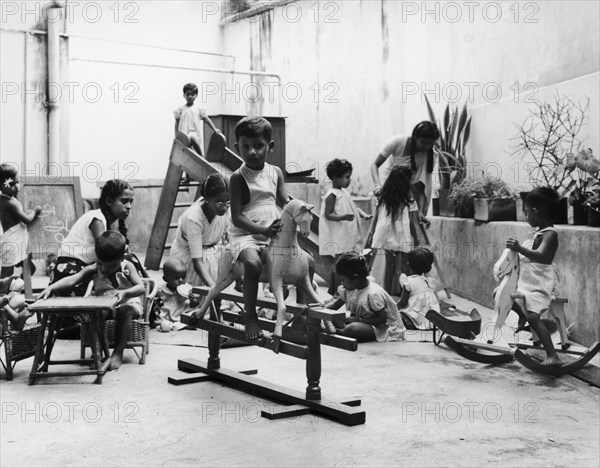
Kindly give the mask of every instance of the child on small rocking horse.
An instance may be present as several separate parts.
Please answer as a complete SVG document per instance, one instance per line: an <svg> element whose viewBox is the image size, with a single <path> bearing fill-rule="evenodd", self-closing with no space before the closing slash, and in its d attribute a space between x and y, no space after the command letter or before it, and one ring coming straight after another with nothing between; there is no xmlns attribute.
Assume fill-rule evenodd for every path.
<svg viewBox="0 0 600 468"><path fill-rule="evenodd" d="M559 195L554 189L547 187L538 187L531 191L524 199L524 208L528 222L531 226L536 228L521 245L515 237L509 237L506 243L507 247L519 254L521 266L517 287L517 292L522 294L525 299L516 299L513 309L520 316L518 331L523 329L527 321L540 340L548 356L541 364L554 366L562 364L554 348L549 330L539 317L548 309L557 283L557 272L553 262L559 244L557 233L553 226L553 218L559 199Z"/></svg>

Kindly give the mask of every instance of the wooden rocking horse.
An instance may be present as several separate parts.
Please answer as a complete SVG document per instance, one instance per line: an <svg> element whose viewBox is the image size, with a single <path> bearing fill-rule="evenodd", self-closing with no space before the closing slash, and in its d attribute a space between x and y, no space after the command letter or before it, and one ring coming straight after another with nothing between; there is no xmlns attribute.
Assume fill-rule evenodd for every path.
<svg viewBox="0 0 600 468"><path fill-rule="evenodd" d="M526 310L525 296L516 291L520 268L518 253L506 248L494 266L493 273L495 278L500 281L500 285L494 289L494 300L495 320L492 339L487 341L473 337L469 340L447 336L445 340L446 345L465 358L487 364L499 364L508 362L515 358L524 366L537 372L558 376L573 372L585 366L600 349L600 342L596 342L589 348L582 351L569 351L570 343L568 339L564 305L566 298L553 298L548 309L548 313L554 320L542 319L551 332L556 331L557 323L561 338L561 348L555 351L562 353L582 356L574 361L558 366L544 366L535 358L522 351L523 349L544 350L541 346L537 345L537 336L532 332L533 344L515 343L497 344L501 336L501 330L514 303L518 303L522 310Z"/></svg>
<svg viewBox="0 0 600 468"><path fill-rule="evenodd" d="M168 382L178 385L213 379L242 390L287 405L275 411L262 410L261 414L268 419L277 419L309 413L317 413L351 426L365 423L365 411L360 408L361 401L355 398L343 399L336 401L322 398L320 385L321 367L321 343L349 351L357 351L357 340L321 331L321 323L343 322L346 313L317 307L324 305L313 289L310 277L312 259L299 247L297 239L297 227L304 237L309 233L313 206L298 200L291 200L284 208L281 218L282 230L265 251L264 264L261 281L269 281L276 300L258 299L256 305L277 311L276 322L263 318L258 318L260 328L273 333L258 340L248 341L245 331L234 325L245 325L245 319L238 314L226 311L221 312L225 322L221 321L219 312L211 313L210 319L203 318L213 300L218 298L243 303L243 295L236 293L221 292L242 274L241 263L232 264L231 257L222 261L217 284L213 288L194 287L193 292L206 297L202 306L191 316L182 315L182 322L207 331L209 356L206 362L189 359L178 361L178 369L191 375L184 378L170 377ZM300 393L254 377L256 370L236 372L220 367L219 350L222 336L273 350L278 353L306 360L307 387L304 396ZM292 284L310 301L317 304L284 304L283 289L285 284ZM301 316L305 318L306 324L301 333L288 327ZM287 311L294 315L284 325L283 321Z"/></svg>
<svg viewBox="0 0 600 468"><path fill-rule="evenodd" d="M282 229L277 238L273 239L263 254L263 269L261 273L260 282L270 282L271 291L277 303L277 316L275 328L273 332L274 352L279 352L279 345L283 332L286 309L284 301L284 285L294 285L299 293L308 298L310 303L323 306L323 302L316 294L312 286L310 262L312 261L307 253L299 246L297 238L298 230L302 236L307 237L310 233L313 206L294 198L286 204L281 215L281 221ZM232 257L225 253L219 269L219 276L214 287L209 292L204 302L195 314L198 319L203 317L214 299L235 280L241 278L243 269L241 262L232 263ZM329 332L335 333L335 329L330 322L326 322L326 327ZM296 315L284 325L290 326L299 315Z"/></svg>

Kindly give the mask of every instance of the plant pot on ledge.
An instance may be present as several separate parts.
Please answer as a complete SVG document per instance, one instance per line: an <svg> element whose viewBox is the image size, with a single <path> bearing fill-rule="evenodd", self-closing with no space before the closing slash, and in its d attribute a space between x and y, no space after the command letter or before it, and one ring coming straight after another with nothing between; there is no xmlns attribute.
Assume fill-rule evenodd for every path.
<svg viewBox="0 0 600 468"><path fill-rule="evenodd" d="M582 203L572 203L573 213L573 225L580 225L584 226L588 224L588 207Z"/></svg>
<svg viewBox="0 0 600 468"><path fill-rule="evenodd" d="M443 188L438 189L437 208L436 205L436 199L433 200L434 215L439 216L454 217L454 209L449 206L448 201L448 197L449 189Z"/></svg>
<svg viewBox="0 0 600 468"><path fill-rule="evenodd" d="M516 200L512 198L474 198L474 208L475 212L474 216L475 220L488 222L491 221L516 221Z"/></svg>
<svg viewBox="0 0 600 468"><path fill-rule="evenodd" d="M593 227L600 227L600 209L595 208L590 206L588 206L588 213L587 211L588 217L588 226Z"/></svg>

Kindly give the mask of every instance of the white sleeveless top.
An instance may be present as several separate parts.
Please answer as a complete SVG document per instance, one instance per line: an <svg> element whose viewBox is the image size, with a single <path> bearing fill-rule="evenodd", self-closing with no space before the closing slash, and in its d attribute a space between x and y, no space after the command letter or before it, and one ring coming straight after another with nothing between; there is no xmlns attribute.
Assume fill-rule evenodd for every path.
<svg viewBox="0 0 600 468"><path fill-rule="evenodd" d="M95 252L95 241L90 229L90 225L94 219L98 219L102 224L105 231L107 228L107 223L105 217L100 209L97 209L86 212L78 219L62 242L58 255L76 258L81 260L88 264L95 263L97 259Z"/></svg>
<svg viewBox="0 0 600 468"><path fill-rule="evenodd" d="M280 217L280 211L276 203L278 177L276 171L275 166L265 163L263 170L256 170L248 168L245 163L238 170L239 174L243 177L248 187L250 196L250 201L242 207L242 213L246 218L252 222L260 225L267 226ZM261 245L268 245L270 238L266 236L258 234L252 234L234 225L231 219L229 226L230 244L229 248L234 254L235 260L243 248L251 247L254 248Z"/></svg>
<svg viewBox="0 0 600 468"><path fill-rule="evenodd" d="M528 312L543 313L548 307L554 295L555 297L558 284L558 268L553 264L544 264L532 262L530 259L519 253L520 263L520 269L517 290L525 295L525 304ZM557 231L552 227L547 228L530 232L528 237L522 244L523 248L532 249L537 237L543 236L543 233L549 231Z"/></svg>

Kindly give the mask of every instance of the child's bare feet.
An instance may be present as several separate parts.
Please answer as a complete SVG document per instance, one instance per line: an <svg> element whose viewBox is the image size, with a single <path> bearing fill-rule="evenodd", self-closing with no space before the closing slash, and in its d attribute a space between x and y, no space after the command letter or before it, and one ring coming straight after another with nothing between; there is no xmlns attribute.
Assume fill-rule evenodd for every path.
<svg viewBox="0 0 600 468"><path fill-rule="evenodd" d="M246 336L247 340L251 341L262 338L264 336L262 331L258 324L257 320L252 320L247 315L246 320L245 328Z"/></svg>
<svg viewBox="0 0 600 468"><path fill-rule="evenodd" d="M119 353L119 354L113 352L112 357L111 355L110 362L108 368L109 372L111 370L117 370L121 367L123 355Z"/></svg>
<svg viewBox="0 0 600 468"><path fill-rule="evenodd" d="M553 366L562 365L562 361L557 357L559 356L553 355L555 356L547 357L543 362L542 360L542 365L549 366Z"/></svg>

